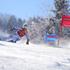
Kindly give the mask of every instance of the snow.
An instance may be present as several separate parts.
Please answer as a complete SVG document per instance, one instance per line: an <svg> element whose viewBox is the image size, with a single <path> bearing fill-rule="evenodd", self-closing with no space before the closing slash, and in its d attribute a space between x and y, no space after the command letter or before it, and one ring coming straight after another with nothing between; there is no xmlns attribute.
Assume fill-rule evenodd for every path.
<svg viewBox="0 0 70 70"><path fill-rule="evenodd" d="M26 42L20 41L16 43L7 42L3 41L0 41L0 70L70 70L70 49L68 48L53 47L47 46L49 45L41 44L35 44L29 43L31 44L27 45L24 43ZM70 46L69 44L68 46Z"/></svg>

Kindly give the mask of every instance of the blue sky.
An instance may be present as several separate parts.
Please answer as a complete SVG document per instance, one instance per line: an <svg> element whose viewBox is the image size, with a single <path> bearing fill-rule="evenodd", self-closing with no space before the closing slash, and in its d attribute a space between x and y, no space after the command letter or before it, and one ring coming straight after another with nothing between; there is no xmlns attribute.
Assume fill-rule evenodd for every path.
<svg viewBox="0 0 70 70"><path fill-rule="evenodd" d="M0 13L6 14L5 13L7 14L14 15L19 18L24 18L22 19L31 17L36 16L46 16L50 15L48 16L52 15L50 13L51 8L53 8L53 0L0 0Z"/></svg>

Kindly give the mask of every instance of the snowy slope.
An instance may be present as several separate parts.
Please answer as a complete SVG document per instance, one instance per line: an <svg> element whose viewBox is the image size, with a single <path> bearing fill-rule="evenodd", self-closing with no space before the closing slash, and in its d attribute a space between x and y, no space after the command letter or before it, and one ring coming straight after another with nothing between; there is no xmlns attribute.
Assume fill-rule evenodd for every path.
<svg viewBox="0 0 70 70"><path fill-rule="evenodd" d="M54 47L55 48L51 47L48 46L43 44L39 45L31 44L30 42L30 45L26 45L26 44L22 42L21 44L21 42L15 43L17 44L8 42L0 41L0 70L70 70L70 49L64 48L56 48Z"/></svg>

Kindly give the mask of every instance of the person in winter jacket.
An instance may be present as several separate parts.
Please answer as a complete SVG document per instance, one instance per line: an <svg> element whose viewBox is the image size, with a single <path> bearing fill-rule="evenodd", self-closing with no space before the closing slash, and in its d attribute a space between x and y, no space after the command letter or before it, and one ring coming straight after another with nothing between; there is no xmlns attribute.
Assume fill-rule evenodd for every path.
<svg viewBox="0 0 70 70"><path fill-rule="evenodd" d="M25 28L21 28L21 29L17 31L17 33L21 39L23 36L26 36L27 42L26 40L26 44L29 44L29 35L27 29L28 28L23 27Z"/></svg>
<svg viewBox="0 0 70 70"><path fill-rule="evenodd" d="M29 44L29 35L27 30L26 25L22 28L18 29L16 29L16 33L15 34L10 36L8 39L9 42L14 42L15 43L23 37L26 36L26 40L27 38L26 44Z"/></svg>

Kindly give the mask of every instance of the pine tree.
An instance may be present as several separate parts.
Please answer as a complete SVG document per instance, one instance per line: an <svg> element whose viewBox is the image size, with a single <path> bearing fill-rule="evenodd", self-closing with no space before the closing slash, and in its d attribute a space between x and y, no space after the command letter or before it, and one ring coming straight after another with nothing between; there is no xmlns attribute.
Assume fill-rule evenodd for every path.
<svg viewBox="0 0 70 70"><path fill-rule="evenodd" d="M54 0L55 10L52 11L55 13L55 18L56 16L55 21L56 33L59 34L60 25L61 19L63 15L69 15L69 0Z"/></svg>
<svg viewBox="0 0 70 70"><path fill-rule="evenodd" d="M20 28L23 27L23 22L21 18L19 18L17 22L17 24L16 28Z"/></svg>
<svg viewBox="0 0 70 70"><path fill-rule="evenodd" d="M8 33L12 33L11 34L15 33L15 29L14 29L17 25L17 21L15 16L10 16L9 20L8 21L7 27L8 31Z"/></svg>
<svg viewBox="0 0 70 70"><path fill-rule="evenodd" d="M69 0L54 0L55 7L56 15L57 19L59 19L63 16L61 15L68 15L69 13L69 9L68 11L69 7L69 2L68 4Z"/></svg>

